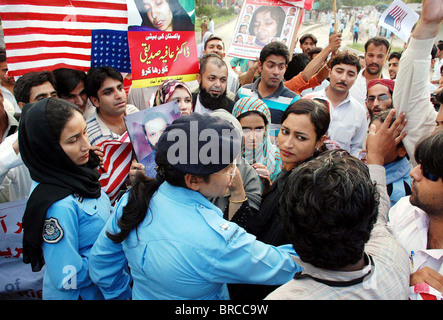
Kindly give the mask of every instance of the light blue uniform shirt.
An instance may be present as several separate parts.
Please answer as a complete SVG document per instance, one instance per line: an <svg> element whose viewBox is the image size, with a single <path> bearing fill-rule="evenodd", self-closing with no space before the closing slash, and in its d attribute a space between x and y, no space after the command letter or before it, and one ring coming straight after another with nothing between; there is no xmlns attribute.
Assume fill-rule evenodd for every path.
<svg viewBox="0 0 443 320"><path fill-rule="evenodd" d="M127 258L134 282L132 292L132 299L230 299L226 283L244 283L277 285L286 283L301 269L291 258L295 253L291 245L275 247L257 241L255 237L236 224L223 219L222 212L200 193L186 188L176 187L164 182L151 199L147 215L136 231L132 230L120 249L124 250L124 255L120 255L120 259ZM118 283L119 276L112 258L107 261L106 256L117 257L119 246L114 246L114 254L109 254L109 246L105 245L109 240L102 231L94 247L92 270L95 279L107 279L107 284ZM126 193L116 207L116 212L107 223L106 229L115 232L117 218L121 216L122 210L128 199ZM122 262L117 264L122 268ZM105 250L103 255L100 248Z"/></svg>
<svg viewBox="0 0 443 320"><path fill-rule="evenodd" d="M104 299L98 288L89 277L89 256L91 248L100 232L103 228L111 213L111 204L108 196L102 190L100 199L86 198L70 195L52 204L47 212L43 236L43 252L46 268L43 281L43 299L68 300L77 300L80 296L84 300L91 300ZM33 181L32 190L39 184Z"/></svg>

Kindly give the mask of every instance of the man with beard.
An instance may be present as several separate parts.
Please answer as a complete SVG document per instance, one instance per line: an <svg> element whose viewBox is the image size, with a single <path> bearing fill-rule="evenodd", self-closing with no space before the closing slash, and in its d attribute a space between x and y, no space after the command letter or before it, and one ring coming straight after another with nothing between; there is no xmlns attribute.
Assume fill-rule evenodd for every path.
<svg viewBox="0 0 443 320"><path fill-rule="evenodd" d="M353 155L358 156L363 147L364 141L368 127L366 115L366 111L363 105L350 95L350 90L354 84L360 69L359 58L355 55L345 51L337 54L331 61L331 69L329 74L330 82L329 86L319 91L304 96L304 98L321 98L329 101L330 108L331 120L328 131L329 138L340 145L339 146Z"/></svg>
<svg viewBox="0 0 443 320"><path fill-rule="evenodd" d="M376 79L368 81L367 90L366 106L368 110L371 121L374 116L378 115L382 112L393 107L393 103L392 96L394 89L395 81L390 79Z"/></svg>
<svg viewBox="0 0 443 320"><path fill-rule="evenodd" d="M388 53L389 43L387 39L380 37L375 37L369 39L365 44L365 58L366 68L360 71L354 85L350 91L351 96L352 96L364 106L367 93L367 85L369 81L373 79L388 78L382 74L382 70L386 57Z"/></svg>
<svg viewBox="0 0 443 320"><path fill-rule="evenodd" d="M289 52L286 45L277 41L268 44L261 49L258 66L258 70L261 76L252 83L242 86L237 92L236 101L244 97L255 97L260 99L269 107L271 114L271 124L281 125L280 118L289 105L300 99L300 96L284 86L283 79L287 69L289 61Z"/></svg>
<svg viewBox="0 0 443 320"><path fill-rule="evenodd" d="M235 102L227 97L227 88L228 68L225 62L218 54L213 53L209 53L200 58L200 67L199 74L197 74L197 81L199 84L199 91L192 94L193 108L193 112L197 112L202 114L211 112L217 109L224 109L231 113Z"/></svg>

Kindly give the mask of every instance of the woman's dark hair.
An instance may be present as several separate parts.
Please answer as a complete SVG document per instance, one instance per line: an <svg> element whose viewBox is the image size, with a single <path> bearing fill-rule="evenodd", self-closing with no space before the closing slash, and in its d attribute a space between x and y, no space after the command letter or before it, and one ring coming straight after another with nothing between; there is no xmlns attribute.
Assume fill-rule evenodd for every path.
<svg viewBox="0 0 443 320"><path fill-rule="evenodd" d="M75 105L65 100L58 98L51 98L48 102L46 106L46 115L47 121L52 133L59 142L61 134L66 124L73 116L74 112L79 112L82 116L82 111Z"/></svg>
<svg viewBox="0 0 443 320"><path fill-rule="evenodd" d="M308 99L300 99L292 104L286 109L282 115L281 120L282 124L291 113L300 115L304 114L309 116L311 121L314 126L316 134L317 135L316 140L319 141L327 132L329 127L330 121L330 116L328 108L323 104L314 100Z"/></svg>
<svg viewBox="0 0 443 320"><path fill-rule="evenodd" d="M168 2L173 18L172 23L173 31L194 31L194 25L189 15L177 0L165 0ZM148 17L146 9L144 8L144 4L142 0L135 0L135 3L142 19L142 25L150 28L157 29L151 22Z"/></svg>
<svg viewBox="0 0 443 320"><path fill-rule="evenodd" d="M148 211L150 200L162 182L166 181L174 186L187 188L185 181L185 174L174 168L157 152L156 156L157 172L157 177L153 178L147 177L142 171L138 172L132 185L129 191L129 195L127 203L123 209L123 213L117 224L120 229L120 233L112 234L107 231L107 236L116 243L120 243L126 239L131 231L136 228L145 218ZM205 182L209 182L209 176L201 176Z"/></svg>
<svg viewBox="0 0 443 320"><path fill-rule="evenodd" d="M291 243L302 261L309 263L316 267L331 270L338 270L358 262L363 258L365 245L368 241L378 214L379 196L375 185L371 179L368 168L363 162L340 149L325 152L316 158L295 168L286 181L285 188L286 192L279 199L280 208L287 238Z"/></svg>
<svg viewBox="0 0 443 320"><path fill-rule="evenodd" d="M239 115L237 118L237 120L239 120L246 116L253 114L257 114L260 115L263 120L264 120L265 126L268 124L268 120L267 120L266 116L261 113L257 111L251 110L253 111L248 111Z"/></svg>

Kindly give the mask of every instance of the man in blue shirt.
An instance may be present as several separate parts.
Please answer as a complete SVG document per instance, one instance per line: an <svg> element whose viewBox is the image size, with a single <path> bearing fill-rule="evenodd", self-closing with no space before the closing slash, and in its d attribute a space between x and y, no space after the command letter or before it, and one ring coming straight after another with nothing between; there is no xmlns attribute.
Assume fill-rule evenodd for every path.
<svg viewBox="0 0 443 320"><path fill-rule="evenodd" d="M300 99L300 96L284 86L283 82L283 78L289 62L289 52L286 46L280 42L271 42L261 50L258 67L261 76L251 84L246 84L238 90L236 97L236 101L244 97L256 97L264 101L271 111L271 120L272 124L280 124L281 116L288 106Z"/></svg>

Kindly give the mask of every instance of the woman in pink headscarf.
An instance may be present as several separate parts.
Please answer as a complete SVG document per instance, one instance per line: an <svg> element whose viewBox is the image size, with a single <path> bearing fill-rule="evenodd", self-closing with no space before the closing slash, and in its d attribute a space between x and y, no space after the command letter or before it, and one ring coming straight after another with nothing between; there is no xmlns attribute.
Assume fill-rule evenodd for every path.
<svg viewBox="0 0 443 320"><path fill-rule="evenodd" d="M159 87L155 95L153 107L169 102L178 101L179 108L182 115L192 113L192 97L191 92L187 85L183 82L178 80L170 79L172 80L165 80Z"/></svg>

